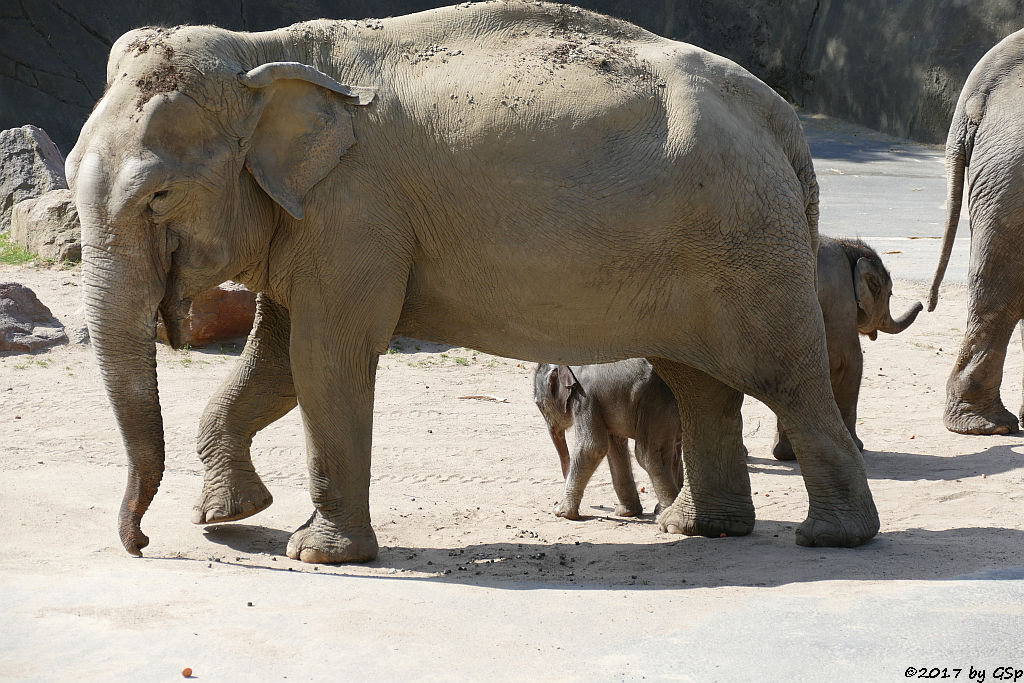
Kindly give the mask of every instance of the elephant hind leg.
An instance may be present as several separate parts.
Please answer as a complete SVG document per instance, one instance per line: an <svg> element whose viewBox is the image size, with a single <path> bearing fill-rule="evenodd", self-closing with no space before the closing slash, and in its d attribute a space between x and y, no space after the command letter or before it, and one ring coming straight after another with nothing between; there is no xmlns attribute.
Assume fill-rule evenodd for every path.
<svg viewBox="0 0 1024 683"><path fill-rule="evenodd" d="M617 497L618 503L615 509L615 515L629 517L641 515L643 511L633 475L629 452L626 438L610 435L607 459L615 492Z"/></svg>
<svg viewBox="0 0 1024 683"><path fill-rule="evenodd" d="M715 537L723 535L746 535L754 528L754 510L746 464L746 451L742 442L742 419L740 413L743 395L706 373L683 363L660 358L649 358L655 370L677 397L682 429L682 455L686 474L681 493L659 515L658 524L666 532Z"/></svg>
<svg viewBox="0 0 1024 683"><path fill-rule="evenodd" d="M193 522L197 524L223 523L247 518L267 508L273 502L273 497L256 472L251 459L250 448L253 435L289 412L296 404L288 356L289 317L286 310L261 294L257 299L257 313L253 331L247 340L245 348L231 375L208 404L200 423L197 451L205 469L203 490L193 510Z"/></svg>
<svg viewBox="0 0 1024 683"><path fill-rule="evenodd" d="M879 518L867 481L863 459L843 421L832 394L823 323L814 289L795 279L787 283L773 283L789 292L788 298L765 296L772 283L753 282L727 301L758 302L758 306L742 311L730 304L719 305L716 315L721 324L704 331L709 343L699 360L706 374L687 373L701 381L670 382L680 404L684 431L683 455L687 480L679 498L662 519L667 523L705 516L709 505L723 511L734 510L734 516L752 522L749 483L741 440L740 391L759 399L777 414L782 429L793 445L809 497L808 516L796 531L797 544L817 546L855 546L870 540L879 530ZM688 386L697 391L697 416L690 415L681 407L693 402ZM755 353L748 344L755 331L761 331ZM743 334L735 334L738 324L744 327ZM784 269L770 270L776 278ZM661 364L654 365L661 375Z"/></svg>
<svg viewBox="0 0 1024 683"><path fill-rule="evenodd" d="M780 308L767 312L786 333L786 338L767 336L763 339L754 365L738 375L727 369L728 381L764 403L777 414L780 429L790 441L801 469L809 500L808 516L796 531L797 544L809 546L855 546L866 542L879 531L879 519L868 485L863 459L835 401L829 375L823 325L819 317L799 313L809 307L794 306L788 310Z"/></svg>
<svg viewBox="0 0 1024 683"><path fill-rule="evenodd" d="M653 430L645 434L639 435L636 441L636 458L649 475L658 503L655 512L657 514L666 509L674 502L681 488L680 465L677 461L678 457L677 443L674 439L669 442L665 441L664 436Z"/></svg>
<svg viewBox="0 0 1024 683"><path fill-rule="evenodd" d="M1019 324L1021 343L1023 351L1024 349L1024 320L1021 320ZM1020 423L1024 425L1024 397L1022 397L1022 406L1019 415Z"/></svg>
<svg viewBox="0 0 1024 683"><path fill-rule="evenodd" d="M943 419L945 426L951 431L964 434L1004 434L1019 431L1018 419L1002 403L1000 393L1005 357L1014 328L1021 319L1021 300L1024 289L1024 266L1020 262L1019 252L1004 245L980 245L976 243L987 226L975 226L975 241L972 245L972 253L977 250L986 255L971 262L967 326L957 359L947 382L946 404Z"/></svg>

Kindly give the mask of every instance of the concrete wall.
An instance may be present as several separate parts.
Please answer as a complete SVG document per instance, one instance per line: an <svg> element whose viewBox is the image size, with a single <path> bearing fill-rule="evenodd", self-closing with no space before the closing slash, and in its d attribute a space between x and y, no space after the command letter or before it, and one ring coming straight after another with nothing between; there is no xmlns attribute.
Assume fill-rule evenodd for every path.
<svg viewBox="0 0 1024 683"><path fill-rule="evenodd" d="M1024 0L577 0L576 4L625 18L660 34L690 42L736 60L804 109L837 116L897 135L935 143L943 140L962 82L982 54L1005 35L1024 26ZM315 17L353 18L400 14L450 3L443 0L137 0L1 0L0 5L0 130L31 123L45 129L65 155L74 143L79 129L103 89L106 56L113 41L127 29L148 24L211 23L234 29L264 30Z"/></svg>

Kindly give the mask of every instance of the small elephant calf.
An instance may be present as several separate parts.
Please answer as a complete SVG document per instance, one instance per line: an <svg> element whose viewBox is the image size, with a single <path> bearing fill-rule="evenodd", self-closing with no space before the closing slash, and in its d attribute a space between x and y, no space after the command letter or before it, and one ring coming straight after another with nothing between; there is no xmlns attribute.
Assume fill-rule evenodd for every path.
<svg viewBox="0 0 1024 683"><path fill-rule="evenodd" d="M863 360L859 334L867 335L871 340L876 340L878 331L895 334L903 331L913 322L923 307L920 302L915 303L902 317L895 320L890 315L889 302L892 291L892 279L878 254L870 247L859 240L821 236L817 258L817 293L824 321L833 394L845 424L859 449L863 450L863 444L856 434L857 404L863 369ZM795 458L794 450L780 425L772 454L779 460L791 460Z"/></svg>
<svg viewBox="0 0 1024 683"><path fill-rule="evenodd" d="M671 504L679 492L682 479L680 418L676 401L671 390L644 359L630 359L614 363L578 366L539 364L534 375L535 401L547 423L550 435L560 457L563 475L566 479L565 497L555 511L557 515L575 520L579 518L579 508L585 487L603 457L607 456L613 484L619 503L615 509L615 515L634 516L643 513L633 476L626 439L634 438L636 460L648 472L661 509ZM570 457L564 432L574 425L575 429L574 450Z"/></svg>

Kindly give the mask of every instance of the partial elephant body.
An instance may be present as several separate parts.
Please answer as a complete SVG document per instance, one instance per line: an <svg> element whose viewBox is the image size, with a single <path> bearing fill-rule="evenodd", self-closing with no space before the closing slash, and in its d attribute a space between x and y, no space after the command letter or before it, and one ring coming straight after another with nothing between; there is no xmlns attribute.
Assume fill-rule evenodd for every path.
<svg viewBox="0 0 1024 683"><path fill-rule="evenodd" d="M918 301L902 317L893 320L888 303L892 292L892 279L878 254L860 240L844 239L821 236L817 256L817 292L825 327L832 391L846 426L859 449L863 450L863 444L856 434L857 404L862 377L863 363L860 334L875 340L879 331L895 335L911 325L923 307ZM779 460L791 460L795 458L792 447L780 425L772 453Z"/></svg>
<svg viewBox="0 0 1024 683"><path fill-rule="evenodd" d="M292 377L279 391L294 392L306 427L314 516L290 540L288 554L309 561L367 561L378 551L368 505L374 377L378 355L395 333L541 362L585 364L646 356L685 406L680 405L687 476L683 492L659 520L670 531L713 535L750 532L753 518L737 399L743 391L762 399L783 418L802 463L810 500L809 517L796 534L800 544L857 545L875 535L879 524L859 455L830 396L823 329L812 280L817 236L817 187L808 148L795 113L776 93L732 62L615 20L561 5L510 0L462 5L377 22L317 21L265 33L234 33L210 27L140 30L122 36L111 51L107 88L66 164L83 224L84 294L100 365L130 458L129 484L120 515L124 547L136 553L148 542L139 525L163 471L163 443L152 340L158 307L172 329L181 299L227 279L239 280L281 306L290 316L290 345L271 354L247 353L252 372L286 352ZM217 516L225 487L211 493L206 510ZM233 432L226 407L211 435ZM266 496L257 491L241 508L256 507Z"/></svg>
<svg viewBox="0 0 1024 683"><path fill-rule="evenodd" d="M931 290L928 310L934 310L959 221L965 177L971 230L971 253L968 283L968 316L965 336L946 388L945 426L951 431L967 434L1003 434L1019 430L1019 419L1004 407L1000 395L1005 355L1015 325L1024 317L1024 260L1021 256L1021 245L1024 234L1024 125L1020 116L1024 103L1024 30L1008 35L979 61L966 81L957 104L946 143L947 183L948 187L946 221L942 252Z"/></svg>
<svg viewBox="0 0 1024 683"><path fill-rule="evenodd" d="M649 475L661 510L674 503L682 482L681 433L677 403L671 390L654 372L649 362L643 359L631 359L613 363L570 367L539 364L534 373L534 399L547 423L550 435L562 462L562 472L566 480L565 497L556 509L556 514L569 519L579 519L579 508L586 485L602 459L607 456L614 488L619 501L615 513L621 516L635 516L643 513L632 472L627 439L634 439L636 459ZM571 455L566 446L565 431L574 426L574 447Z"/></svg>

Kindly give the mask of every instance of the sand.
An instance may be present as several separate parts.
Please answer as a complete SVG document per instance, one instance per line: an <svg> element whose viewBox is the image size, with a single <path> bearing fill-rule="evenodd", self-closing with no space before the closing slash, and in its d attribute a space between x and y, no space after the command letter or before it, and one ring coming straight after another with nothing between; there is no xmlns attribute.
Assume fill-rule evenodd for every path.
<svg viewBox="0 0 1024 683"><path fill-rule="evenodd" d="M643 680L901 680L913 678L1012 680L1024 666L1024 436L958 436L941 427L945 382L961 340L966 316L967 224L963 220L939 307L900 335L862 341L866 359L857 426L882 527L877 539L858 549L808 549L794 545L794 528L805 518L807 499L797 463L778 463L769 455L776 421L766 407L748 398L742 414L758 523L749 537L720 539L688 538L660 533L650 514L655 504L645 472L634 466L646 515L635 520L612 517L615 499L606 466L600 467L580 506L584 521L570 522L551 514L563 488L558 460L531 396L532 364L407 340L379 360L370 508L382 550L376 562L353 566L310 566L284 557L288 537L311 513L301 423L295 411L255 437L254 465L276 498L269 510L237 523L200 527L188 521L202 482L194 438L203 406L235 362L239 349L157 350L167 448L167 473L142 527L152 540L142 560L126 554L114 524L126 476L125 454L89 346L63 346L41 354L0 357L0 526L6 551L0 559L0 680L176 680L185 666L200 680ZM822 232L863 237L880 251L896 278L894 312L924 298L939 248L944 192L942 149L891 138L824 117L803 116L822 189ZM0 265L0 280L26 283L68 328L84 324L78 271ZM1002 393L1011 411L1021 407L1022 352L1016 333L1007 358Z"/></svg>
<svg viewBox="0 0 1024 683"><path fill-rule="evenodd" d="M805 517L807 501L797 463L779 463L770 456L775 417L752 398L744 403L744 435L758 521L751 536L725 539L689 538L660 533L650 514L655 504L645 472L634 467L646 514L637 520L612 517L615 497L604 465L586 491L579 523L556 518L551 511L563 492L558 460L531 396L532 364L404 339L379 360L370 507L382 550L376 562L352 566L310 566L283 556L288 536L310 513L301 421L296 410L256 437L253 462L277 500L266 512L236 523L199 528L188 521L203 478L194 450L196 425L206 400L226 376L239 351L229 346L178 352L159 346L159 375L167 444L167 473L143 527L152 539L143 559L130 558L119 544L114 523L126 473L125 457L90 346L68 345L41 354L0 357L0 514L7 552L0 561L0 596L8 650L0 677L43 679L72 675L171 677L188 665L200 679L231 680L380 673L384 678L631 678L742 672L814 677L821 662L787 670L788 655L768 653L752 658L751 641L773 623L749 623L742 635L712 621L739 606L766 617L780 598L786 606L776 618L825 640L826 651L844 642L842 617L817 627L824 610L861 611L867 637L887 610L864 605L891 604L906 593L954 578L1024 578L1024 444L1020 436L975 437L952 434L941 427L944 383L962 334L966 289L955 284L945 288L940 307L900 335L864 341L865 369L858 427L882 527L876 540L857 550L796 547L792 529ZM29 285L66 325L82 324L77 270L4 266L0 278ZM1014 410L1021 404L1022 355L1015 337L1007 362L1003 399ZM895 311L925 296L925 283L896 281ZM1020 626L1024 603L998 601L986 625L1005 619ZM851 677L880 662L876 655L844 653ZM696 639L681 649L657 634L676 630L677 637ZM725 652L715 661L694 657L694 647ZM973 615L947 605L947 620ZM798 606L821 602L807 614Z"/></svg>

